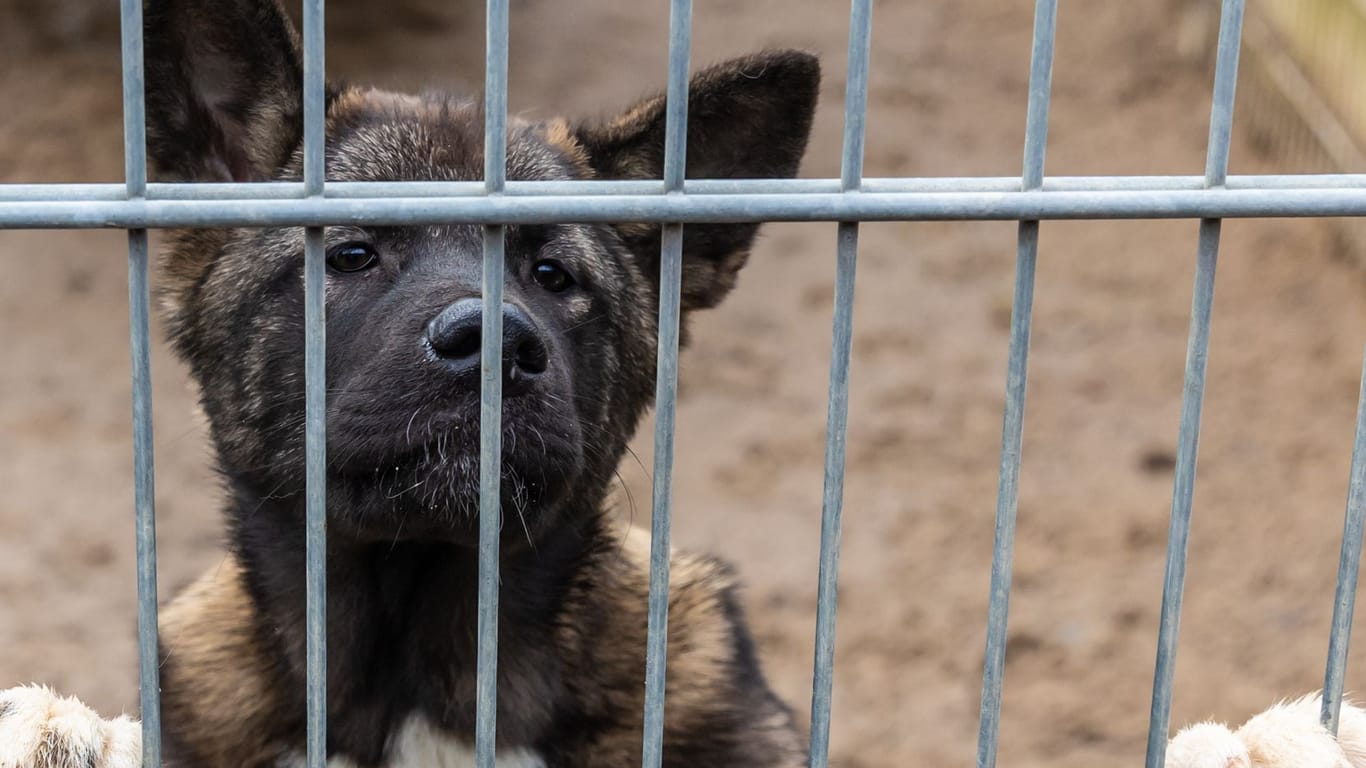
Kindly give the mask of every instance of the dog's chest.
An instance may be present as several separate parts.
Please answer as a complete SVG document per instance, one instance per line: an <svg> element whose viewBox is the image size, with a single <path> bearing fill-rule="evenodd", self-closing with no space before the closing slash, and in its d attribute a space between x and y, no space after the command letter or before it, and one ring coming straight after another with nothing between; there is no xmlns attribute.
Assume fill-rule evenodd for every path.
<svg viewBox="0 0 1366 768"><path fill-rule="evenodd" d="M390 742L382 768L476 768L474 746L434 729L422 718L409 719ZM495 768L545 768L545 764L539 755L527 749L500 749L496 755ZM358 768L351 760L344 758L331 758L326 768ZM304 768L306 761L304 755L297 755L281 765L281 768Z"/></svg>

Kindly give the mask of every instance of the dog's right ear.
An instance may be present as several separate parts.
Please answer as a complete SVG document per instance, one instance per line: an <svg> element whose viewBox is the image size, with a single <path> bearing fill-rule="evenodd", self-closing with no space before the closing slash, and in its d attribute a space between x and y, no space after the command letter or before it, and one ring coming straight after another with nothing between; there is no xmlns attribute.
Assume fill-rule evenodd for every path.
<svg viewBox="0 0 1366 768"><path fill-rule="evenodd" d="M178 181L265 181L275 176L300 141L302 126L302 66L298 36L278 0L146 0L144 7L146 90L149 155L160 179Z"/></svg>

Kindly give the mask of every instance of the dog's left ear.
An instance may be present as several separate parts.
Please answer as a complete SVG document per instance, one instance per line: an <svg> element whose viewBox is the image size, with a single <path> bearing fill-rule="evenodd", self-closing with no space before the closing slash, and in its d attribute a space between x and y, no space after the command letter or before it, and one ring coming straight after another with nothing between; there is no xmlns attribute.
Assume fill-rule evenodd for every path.
<svg viewBox="0 0 1366 768"><path fill-rule="evenodd" d="M158 179L173 181L249 182L270 180L287 163L302 134L302 61L298 35L279 0L144 0L144 17L148 150Z"/></svg>
<svg viewBox="0 0 1366 768"><path fill-rule="evenodd" d="M694 74L689 86L686 173L688 179L737 179L790 178L795 176L806 147L819 91L820 69L816 57L799 51L772 51L729 61ZM580 126L574 133L597 177L609 179L662 179L663 172L666 102L662 95L641 102L604 126ZM757 224L695 224L685 226L682 303L685 310L713 307L731 290L757 232ZM657 281L659 272L660 228L656 225L619 225L618 230L628 246L640 257L647 275Z"/></svg>

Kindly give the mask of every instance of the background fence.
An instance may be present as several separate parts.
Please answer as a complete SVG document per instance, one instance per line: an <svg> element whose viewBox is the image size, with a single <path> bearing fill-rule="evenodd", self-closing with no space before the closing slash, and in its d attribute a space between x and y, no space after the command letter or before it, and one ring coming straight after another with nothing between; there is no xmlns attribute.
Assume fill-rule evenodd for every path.
<svg viewBox="0 0 1366 768"><path fill-rule="evenodd" d="M180 187L146 184L143 162L138 4L124 3L127 185L120 189L98 186L0 186L0 227L128 227L135 409L145 713L149 745L155 745L155 551L153 539L146 289L147 228L185 225L310 226L309 361L315 372L321 361L318 227L339 223L409 223L459 221L486 224L486 291L495 301L501 288L501 223L553 220L597 221L642 220L666 222L653 528L657 555L668 542L676 346L678 225L698 221L812 220L839 221L837 272L815 679L812 715L813 765L824 764L828 735L838 548L858 220L1020 220L1015 296L1011 304L1009 367L978 764L993 765L999 718L1034 277L1040 219L1200 217L1201 222L1166 577L1148 753L1149 765L1159 765L1166 735L1192 498L1221 216L1359 216L1366 213L1366 180L1358 176L1226 177L1243 3L1224 3L1205 177L1045 178L1043 167L1056 6L1040 1L1036 14L1024 172L1021 178L862 179L861 165L871 4L856 1L851 21L843 171L840 181L685 183L682 178L682 124L691 10L687 2L674 2L670 64L670 170L662 184L504 185L501 177L502 129L506 113L507 5L489 3L489 164L484 185L324 185L321 176L321 2L304 6L308 93L306 155L311 161L303 185ZM1356 452L1328 679L1329 691L1340 693L1360 531L1362 453ZM645 761L658 760L666 560L656 556L652 579L650 698ZM484 537L481 576L481 680L489 682L496 599L493 538ZM310 474L322 471L321 376L310 376ZM314 632L311 759L320 760L322 635ZM480 725L481 760L491 757L492 708L484 705ZM498 377L485 377L484 418L497 420ZM310 546L321 541L322 496L311 497ZM497 453L498 429L483 429L485 468ZM320 563L311 557L310 595L322 594ZM484 472L484 498L497 500L497 472ZM496 502L482 511L483 530L496 530ZM495 693L489 685L480 686L487 703Z"/></svg>
<svg viewBox="0 0 1366 768"><path fill-rule="evenodd" d="M1308 0L1292 3L1256 0L1249 7L1243 50L1248 64L1243 75L1245 126L1253 140L1300 172L1355 172L1366 167L1366 99L1352 74L1366 69L1366 5L1358 0ZM1216 13L1217 4L1208 0L1195 0L1186 12L1190 53L1201 57L1202 39ZM1335 222L1341 249L1357 263L1366 266L1366 228L1360 218Z"/></svg>

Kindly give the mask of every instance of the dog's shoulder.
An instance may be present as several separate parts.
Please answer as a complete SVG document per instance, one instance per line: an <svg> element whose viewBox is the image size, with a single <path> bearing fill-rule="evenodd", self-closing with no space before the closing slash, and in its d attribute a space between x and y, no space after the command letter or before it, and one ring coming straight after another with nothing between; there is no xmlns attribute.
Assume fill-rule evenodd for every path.
<svg viewBox="0 0 1366 768"><path fill-rule="evenodd" d="M160 614L164 719L167 725L166 738L204 765L273 765L284 752L284 738L299 720L297 709L284 700L277 667L279 655L269 651L268 629L261 624L244 583L241 566L231 555L178 595Z"/></svg>
<svg viewBox="0 0 1366 768"><path fill-rule="evenodd" d="M279 654L271 652L271 629L262 623L245 584L241 566L230 557L180 594L162 613L163 683L168 739L199 765L271 765L288 754L289 739L299 731L302 702L286 701ZM671 552L665 712L665 765L743 765L755 768L804 766L805 752L791 713L767 687L741 607L736 576L727 564L708 556ZM613 768L639 765L643 727L645 655L648 621L650 539L644 532L630 532L596 546L568 588L553 629L563 684L573 713L559 739L566 751L552 749L559 763Z"/></svg>
<svg viewBox="0 0 1366 768"><path fill-rule="evenodd" d="M716 558L671 550L666 665L665 764L695 765L804 766L805 753L791 713L768 688L740 605L738 580L730 566ZM634 528L600 549L567 600L559 631L570 679L590 719L613 723L594 740L591 765L638 765L643 718L650 568L650 537Z"/></svg>

